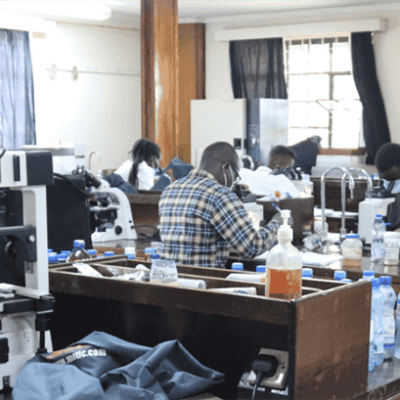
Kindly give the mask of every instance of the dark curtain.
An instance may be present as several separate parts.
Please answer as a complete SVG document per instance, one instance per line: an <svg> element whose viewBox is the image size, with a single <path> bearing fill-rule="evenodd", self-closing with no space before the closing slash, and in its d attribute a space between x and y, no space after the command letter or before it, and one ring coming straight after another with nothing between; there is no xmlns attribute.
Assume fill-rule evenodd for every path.
<svg viewBox="0 0 400 400"><path fill-rule="evenodd" d="M366 164L374 164L374 158L379 147L390 141L390 134L384 105L377 77L371 32L352 33L352 56L354 80L363 106L363 128L367 154Z"/></svg>
<svg viewBox="0 0 400 400"><path fill-rule="evenodd" d="M28 32L15 31L0 29L0 137L0 147L8 149L16 149L26 144L36 144L33 87L33 77Z"/></svg>
<svg viewBox="0 0 400 400"><path fill-rule="evenodd" d="M231 78L234 98L244 98L248 99L257 98L287 99L287 92L284 74L283 43L282 37L281 38L267 39L236 41L230 41L230 52Z"/></svg>

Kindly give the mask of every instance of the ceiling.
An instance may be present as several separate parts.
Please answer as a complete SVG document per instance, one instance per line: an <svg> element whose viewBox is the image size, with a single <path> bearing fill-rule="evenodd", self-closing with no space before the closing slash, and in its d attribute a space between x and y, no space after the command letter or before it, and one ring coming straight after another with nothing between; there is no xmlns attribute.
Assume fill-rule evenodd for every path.
<svg viewBox="0 0 400 400"><path fill-rule="evenodd" d="M346 7L375 5L400 6L400 0L267 0L178 0L179 22L208 22L226 17L235 17L255 15L259 19L262 14L269 15L273 13L314 10L319 9L322 13L324 9L336 7L339 9ZM112 16L105 24L131 21L136 23L140 21L140 6L141 0L122 1L114 0L98 0L90 3L101 3L107 5L112 11ZM37 12L23 12L19 11L18 14L43 17L43 18L50 19L70 21L71 18L49 13L45 11ZM4 4L18 3L18 0L2 0L0 3L0 13ZM65 3L77 4L78 0L71 0ZM31 0L29 3L45 3L47 2ZM51 3L61 2L63 0L52 0ZM91 2L79 1L79 4L89 3Z"/></svg>

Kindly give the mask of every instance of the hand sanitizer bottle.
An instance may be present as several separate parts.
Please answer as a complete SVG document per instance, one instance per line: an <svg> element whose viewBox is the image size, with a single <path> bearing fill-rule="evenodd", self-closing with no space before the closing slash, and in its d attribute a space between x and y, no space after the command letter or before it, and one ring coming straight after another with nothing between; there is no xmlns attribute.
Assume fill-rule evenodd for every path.
<svg viewBox="0 0 400 400"><path fill-rule="evenodd" d="M302 272L302 261L300 253L291 243L293 236L293 231L288 223L290 216L290 210L282 210L281 215L283 222L278 231L278 244L271 249L267 260L266 269L267 273L266 280L266 297L286 300L299 299L301 296Z"/></svg>

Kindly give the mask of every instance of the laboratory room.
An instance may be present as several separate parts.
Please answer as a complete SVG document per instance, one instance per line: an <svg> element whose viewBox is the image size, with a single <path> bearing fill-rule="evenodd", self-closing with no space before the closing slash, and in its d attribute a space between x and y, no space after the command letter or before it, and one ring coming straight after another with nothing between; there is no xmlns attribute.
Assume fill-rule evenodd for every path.
<svg viewBox="0 0 400 400"><path fill-rule="evenodd" d="M27 1L5 0L0 5L0 400L165 399L175 400L270 399L307 400L400 400L400 113L398 109L400 34L400 1L388 0L237 0Z"/></svg>

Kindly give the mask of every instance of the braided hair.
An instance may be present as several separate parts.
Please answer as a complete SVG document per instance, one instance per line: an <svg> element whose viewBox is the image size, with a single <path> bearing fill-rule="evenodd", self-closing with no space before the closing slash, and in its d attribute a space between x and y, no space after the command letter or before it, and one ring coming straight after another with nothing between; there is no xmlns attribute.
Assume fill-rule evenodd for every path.
<svg viewBox="0 0 400 400"><path fill-rule="evenodd" d="M150 167L155 159L161 160L161 152L159 146L155 143L147 139L138 139L134 144L131 153L132 153L133 163L132 168L129 175L128 182L134 187L138 187L138 179L137 177L139 164L141 164L144 160Z"/></svg>

